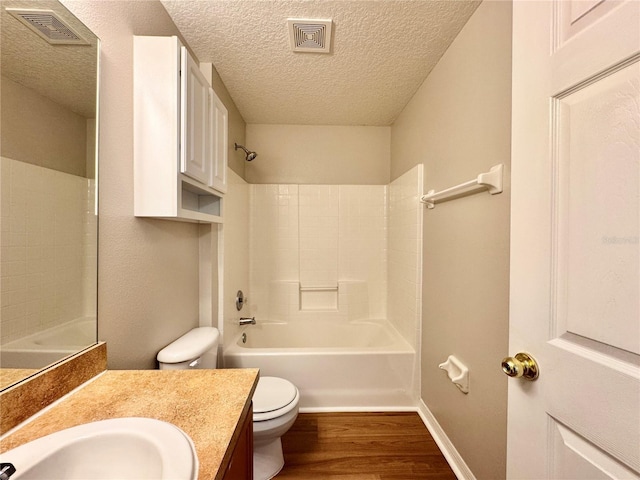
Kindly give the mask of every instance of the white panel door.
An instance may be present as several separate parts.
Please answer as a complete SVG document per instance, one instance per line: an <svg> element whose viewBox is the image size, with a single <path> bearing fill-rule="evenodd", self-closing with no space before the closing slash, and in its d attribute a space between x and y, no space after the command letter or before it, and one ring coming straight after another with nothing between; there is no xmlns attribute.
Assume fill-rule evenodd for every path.
<svg viewBox="0 0 640 480"><path fill-rule="evenodd" d="M211 182L213 157L211 137L212 129L210 114L210 87L206 79L200 70L198 65L189 54L185 47L181 47L181 133L180 164L182 173L208 186Z"/></svg>
<svg viewBox="0 0 640 480"><path fill-rule="evenodd" d="M215 189L222 193L226 193L227 187L226 172L228 161L228 110L212 89L210 89L211 129L211 134L213 161L211 185Z"/></svg>
<svg viewBox="0 0 640 480"><path fill-rule="evenodd" d="M639 286L640 80L640 5L639 1L585 0L515 1L513 23L513 92L510 341L510 356L525 350L538 360L541 374L537 380L509 379L507 476L511 479L569 479L640 478L640 349Z"/></svg>

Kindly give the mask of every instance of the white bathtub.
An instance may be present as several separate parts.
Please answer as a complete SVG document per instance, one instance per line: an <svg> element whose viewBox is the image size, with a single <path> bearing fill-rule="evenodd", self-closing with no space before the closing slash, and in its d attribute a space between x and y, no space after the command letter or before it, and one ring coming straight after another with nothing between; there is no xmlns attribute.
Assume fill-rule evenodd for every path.
<svg viewBox="0 0 640 480"><path fill-rule="evenodd" d="M274 322L259 323L243 329L246 336L246 344L242 340L242 334L223 350L223 365L228 368L249 367L259 367L261 376L278 376L292 381L300 391L300 408L304 411L373 410L401 410L415 408L417 391L414 383L415 351L386 320L347 322L336 320L296 320L288 323Z"/></svg>
<svg viewBox="0 0 640 480"><path fill-rule="evenodd" d="M7 343L1 346L0 359L0 367L5 368L42 368L63 358L96 343L97 334L95 317L83 317Z"/></svg>

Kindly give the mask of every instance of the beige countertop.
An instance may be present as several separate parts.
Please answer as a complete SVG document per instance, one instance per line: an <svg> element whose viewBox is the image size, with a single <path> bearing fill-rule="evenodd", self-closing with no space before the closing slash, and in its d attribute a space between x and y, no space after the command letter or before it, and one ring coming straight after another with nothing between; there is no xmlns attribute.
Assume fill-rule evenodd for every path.
<svg viewBox="0 0 640 480"><path fill-rule="evenodd" d="M3 389L34 374L38 372L38 369L27 369L5 368L0 368L0 389Z"/></svg>
<svg viewBox="0 0 640 480"><path fill-rule="evenodd" d="M180 428L189 435L195 444L199 463L199 479L217 479L223 477L238 438L242 424L249 412L251 399L258 379L258 369L219 369L215 370L165 371L153 370L131 371L106 371L7 437L0 441L0 452L63 429L89 422L121 417L148 417L170 422Z"/></svg>

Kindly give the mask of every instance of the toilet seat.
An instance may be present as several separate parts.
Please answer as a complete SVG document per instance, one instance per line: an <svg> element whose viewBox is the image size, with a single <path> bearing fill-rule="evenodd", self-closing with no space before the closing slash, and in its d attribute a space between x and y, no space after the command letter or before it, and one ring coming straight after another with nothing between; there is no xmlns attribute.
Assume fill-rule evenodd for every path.
<svg viewBox="0 0 640 480"><path fill-rule="evenodd" d="M254 422L267 421L284 415L295 408L298 404L299 394L297 388L290 382L284 379L276 377L261 377L258 382L253 398L253 418Z"/></svg>

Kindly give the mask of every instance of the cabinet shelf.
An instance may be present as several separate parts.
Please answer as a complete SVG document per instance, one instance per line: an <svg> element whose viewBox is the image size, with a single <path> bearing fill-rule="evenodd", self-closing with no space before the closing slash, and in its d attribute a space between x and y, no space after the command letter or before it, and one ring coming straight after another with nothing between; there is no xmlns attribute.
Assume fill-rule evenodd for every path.
<svg viewBox="0 0 640 480"><path fill-rule="evenodd" d="M180 175L181 186L180 187L181 195L179 212L179 216L188 221L195 221L215 223L222 223L222 206L223 198L209 191L204 189L186 176Z"/></svg>

